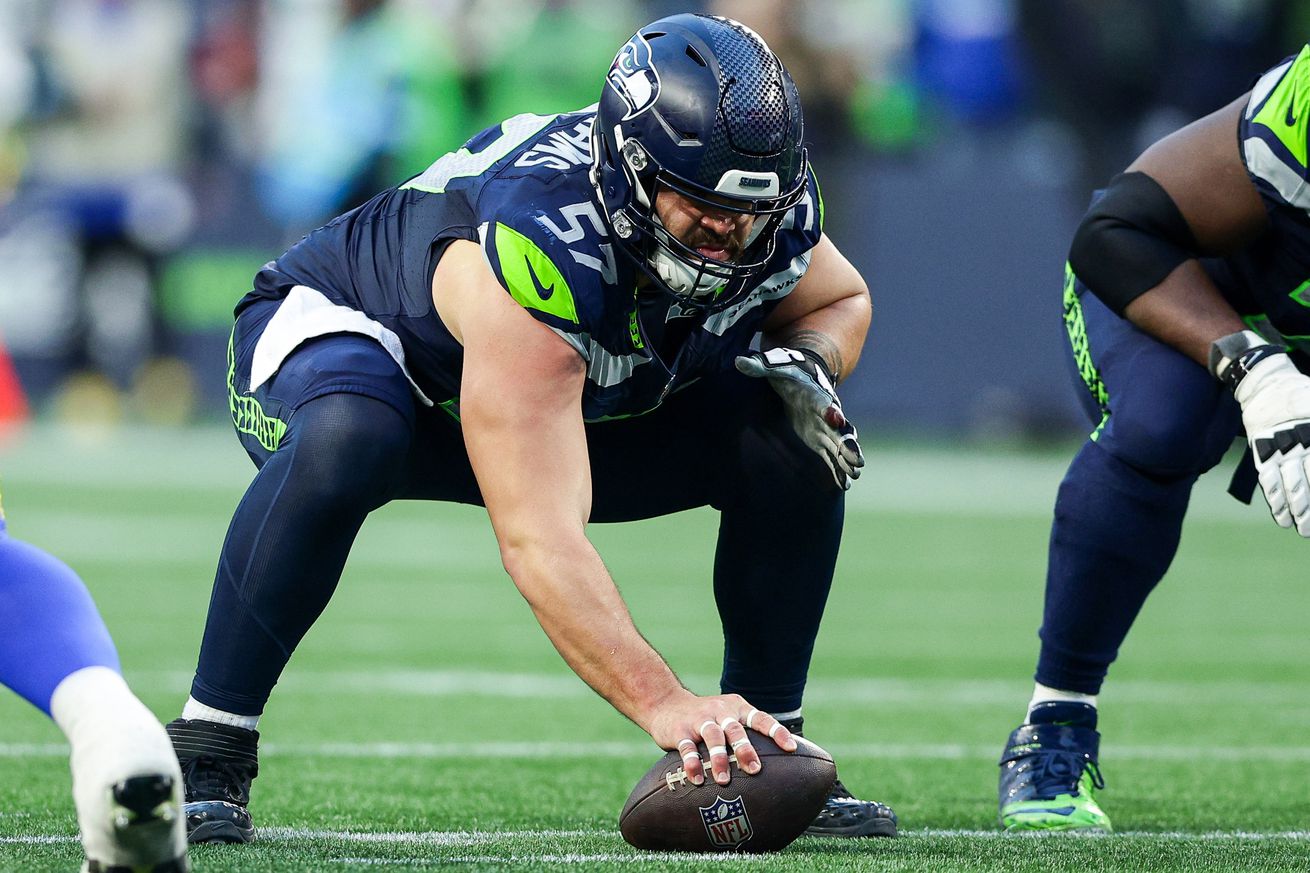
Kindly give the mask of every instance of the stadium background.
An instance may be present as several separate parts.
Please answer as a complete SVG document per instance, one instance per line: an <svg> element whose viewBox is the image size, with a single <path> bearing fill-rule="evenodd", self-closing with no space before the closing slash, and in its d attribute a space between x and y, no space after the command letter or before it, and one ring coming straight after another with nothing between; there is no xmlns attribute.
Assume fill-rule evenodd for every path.
<svg viewBox="0 0 1310 873"><path fill-rule="evenodd" d="M675 9L704 8L738 17L763 33L798 78L832 237L868 278L876 308L868 351L842 394L865 439L870 468L850 496L846 539L806 701L812 736L834 750L849 785L897 806L908 838L868 847L804 841L769 870L1308 869L1310 648L1304 543L1223 496L1223 472L1201 480L1172 575L1148 604L1104 695L1106 808L1126 832L1112 842L995 840L995 758L1030 689L1050 507L1063 468L1085 430L1070 390L1058 295L1067 242L1088 195L1155 137L1227 101L1310 34L1310 2L1236 0L742 0L708 3L494 0L0 0L0 332L29 400L30 421L0 440L0 471L11 532L60 554L86 578L120 646L127 678L161 718L172 718L185 698L223 529L253 470L226 425L224 358L232 308L256 268L324 219L418 170L478 128L519 111L554 111L593 103L613 52L637 25ZM655 756L647 738L587 691L551 649L502 571L484 514L474 508L405 503L385 507L366 524L334 602L301 647L268 712L255 809L264 837L241 856L241 870L328 870L436 865L632 868L613 821L628 789ZM715 519L705 510L591 533L647 635L695 690L713 688L721 638L706 577ZM11 695L0 695L0 871L73 869L77 856L64 746L54 727ZM222 849L196 852L197 870L234 869ZM0 369L0 418L20 411ZM694 861L659 858L648 869L699 869Z"/></svg>
<svg viewBox="0 0 1310 873"><path fill-rule="evenodd" d="M641 0L5 0L0 3L0 330L36 409L57 418L183 422L217 420L225 413L224 354L231 309L259 266L320 222L415 172L483 126L520 111L551 112L593 103L616 46L639 24L675 9L698 8L738 16L762 33L790 66L803 93L811 152L826 197L828 232L869 279L876 315L862 370L844 389L845 402L863 428L1023 439L1066 435L1083 427L1069 384L1059 308L1063 253L1088 194L1155 137L1229 100L1257 73L1300 46L1310 6L1298 0L729 0L682 3Z"/></svg>

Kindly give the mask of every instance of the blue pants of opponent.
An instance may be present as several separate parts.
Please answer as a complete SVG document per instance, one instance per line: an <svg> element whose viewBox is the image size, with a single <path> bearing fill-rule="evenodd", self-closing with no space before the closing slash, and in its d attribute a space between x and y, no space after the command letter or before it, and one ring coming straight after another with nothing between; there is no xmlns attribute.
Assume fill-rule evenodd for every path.
<svg viewBox="0 0 1310 873"><path fill-rule="evenodd" d="M235 513L220 559L192 694L198 702L232 713L258 715L295 647L329 601L365 515L394 498L482 503L458 425L446 412L417 405L402 371L378 343L363 337L340 333L307 341L286 359L274 377L255 392L260 414L245 408L241 438L259 471ZM713 580L725 637L722 690L741 694L763 710L780 713L799 709L815 638L833 574L843 521L844 497L821 460L795 436L772 387L733 371L678 391L656 411L634 418L586 425L593 485L593 521L614 522L648 518L708 504L721 511ZM274 303L249 306L237 320L233 374L238 388L248 383L249 354Z"/></svg>
<svg viewBox="0 0 1310 873"><path fill-rule="evenodd" d="M1036 681L1049 687L1096 695L1146 597L1165 574L1176 552L1192 486L1200 474L1216 465L1241 431L1240 406L1203 367L1112 313L1070 273L1065 284L1065 320L1082 386L1079 393L1096 428L1075 457L1059 489L1051 535L1041 645Z"/></svg>
<svg viewBox="0 0 1310 873"><path fill-rule="evenodd" d="M119 671L119 661L113 642L85 586L70 568L44 551L9 536L0 515L0 681L48 715L52 694L63 679L84 667L102 666Z"/></svg>

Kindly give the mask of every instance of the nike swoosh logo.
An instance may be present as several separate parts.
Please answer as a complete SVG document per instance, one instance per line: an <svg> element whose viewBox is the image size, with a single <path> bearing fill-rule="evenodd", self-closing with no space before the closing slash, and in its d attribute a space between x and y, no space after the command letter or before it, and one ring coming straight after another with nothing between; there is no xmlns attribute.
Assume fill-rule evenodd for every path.
<svg viewBox="0 0 1310 873"><path fill-rule="evenodd" d="M1285 118L1285 124L1290 127L1295 126L1297 122L1297 119L1294 113L1296 91L1294 87L1289 101Z"/></svg>
<svg viewBox="0 0 1310 873"><path fill-rule="evenodd" d="M525 254L524 258L530 278L540 299L544 301L549 300L553 294L555 289L554 282L548 287L542 285L532 267L531 262Z"/></svg>

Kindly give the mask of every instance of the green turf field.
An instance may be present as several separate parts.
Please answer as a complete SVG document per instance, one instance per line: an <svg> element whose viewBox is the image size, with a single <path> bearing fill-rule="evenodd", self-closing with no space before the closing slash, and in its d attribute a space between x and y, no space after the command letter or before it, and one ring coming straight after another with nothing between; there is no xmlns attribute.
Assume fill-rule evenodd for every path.
<svg viewBox="0 0 1310 873"><path fill-rule="evenodd" d="M408 503L387 507L367 523L335 599L294 659L261 724L264 739L252 806L261 835L252 847L203 847L193 852L197 871L333 871L357 869L808 870L1310 870L1310 573L1310 544L1222 497L1222 475L1202 481L1175 568L1145 610L1102 697L1104 805L1120 832L1110 837L1032 838L1002 836L994 829L996 756L1027 701L1039 620L1047 515L1066 456L883 448L870 440L868 471L851 495L845 544L806 699L807 734L834 753L846 784L897 808L905 835L898 840L854 843L805 839L766 859L645 855L626 847L615 820L630 787L658 755L648 739L571 676L499 567L492 536L480 509ZM119 644L128 680L164 721L177 715L189 685L219 543L252 468L229 433L218 430L129 432L105 437L38 429L0 455L10 531L62 555L88 582ZM694 690L713 690L721 641L707 577L716 518L699 511L642 524L592 529L643 630ZM73 870L80 859L61 734L41 716L9 694L0 695L0 871Z"/></svg>

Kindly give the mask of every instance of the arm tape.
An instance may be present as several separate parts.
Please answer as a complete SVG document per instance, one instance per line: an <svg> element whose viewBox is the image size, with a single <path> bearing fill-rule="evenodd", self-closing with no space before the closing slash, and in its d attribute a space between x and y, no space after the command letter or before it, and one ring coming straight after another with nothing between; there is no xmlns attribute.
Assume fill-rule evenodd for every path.
<svg viewBox="0 0 1310 873"><path fill-rule="evenodd" d="M1198 246L1190 228L1172 198L1154 179L1142 172L1130 172L1116 176L1083 218L1071 245L1069 261L1075 275L1103 302L1121 316L1129 303L1160 283L1182 263L1197 256Z"/></svg>

